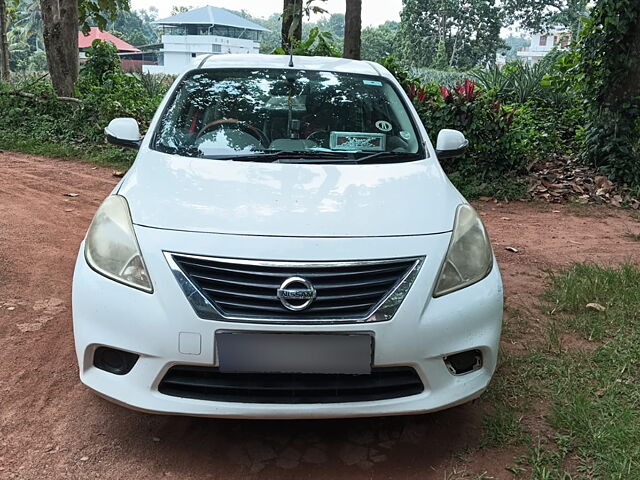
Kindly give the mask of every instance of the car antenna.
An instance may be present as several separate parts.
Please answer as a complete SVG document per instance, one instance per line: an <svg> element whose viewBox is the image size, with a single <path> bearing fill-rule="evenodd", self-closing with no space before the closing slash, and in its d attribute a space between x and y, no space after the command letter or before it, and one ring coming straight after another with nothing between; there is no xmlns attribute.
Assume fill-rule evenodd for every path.
<svg viewBox="0 0 640 480"><path fill-rule="evenodd" d="M294 67L293 52L292 50L290 54L290 59L289 64L288 66L292 68Z"/></svg>

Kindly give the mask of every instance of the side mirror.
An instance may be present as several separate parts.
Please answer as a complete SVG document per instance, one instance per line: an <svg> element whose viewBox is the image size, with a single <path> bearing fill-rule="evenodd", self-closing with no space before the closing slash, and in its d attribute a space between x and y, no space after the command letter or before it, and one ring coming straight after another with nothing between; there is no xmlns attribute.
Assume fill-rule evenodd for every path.
<svg viewBox="0 0 640 480"><path fill-rule="evenodd" d="M464 154L470 144L461 131L448 129L444 129L439 132L437 142L436 151L437 155L440 160L454 158L458 157Z"/></svg>
<svg viewBox="0 0 640 480"><path fill-rule="evenodd" d="M136 120L132 118L116 118L110 122L104 131L108 142L118 146L135 149L139 149L142 142L142 138L139 130L139 126Z"/></svg>

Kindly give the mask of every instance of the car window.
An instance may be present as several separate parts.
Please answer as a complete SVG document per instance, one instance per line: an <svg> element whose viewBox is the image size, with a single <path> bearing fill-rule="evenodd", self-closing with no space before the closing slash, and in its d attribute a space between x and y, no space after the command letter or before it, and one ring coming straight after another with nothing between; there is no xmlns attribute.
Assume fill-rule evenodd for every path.
<svg viewBox="0 0 640 480"><path fill-rule="evenodd" d="M291 70L199 70L184 78L176 90L162 116L152 142L152 149L188 156L217 158L232 155L248 155L272 152L309 153L338 153L347 158L367 157L373 159L372 154L397 153L398 158L405 159L420 152L421 148L420 138L405 105L392 84L383 78L344 73Z"/></svg>

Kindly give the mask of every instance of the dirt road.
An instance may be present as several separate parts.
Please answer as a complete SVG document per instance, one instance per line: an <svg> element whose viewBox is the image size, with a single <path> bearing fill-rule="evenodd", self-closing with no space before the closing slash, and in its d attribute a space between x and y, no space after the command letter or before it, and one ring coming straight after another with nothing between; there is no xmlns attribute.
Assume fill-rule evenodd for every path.
<svg viewBox="0 0 640 480"><path fill-rule="evenodd" d="M98 398L79 383L73 348L70 307L70 283L77 249L97 206L117 182L110 169L81 163L6 153L0 153L0 478L35 479L153 479L166 478L195 479L268 478L291 479L444 479L469 478L484 473L504 479L512 477L504 468L512 464L517 451L493 449L477 450L485 407L482 401L433 415L374 419L276 422L203 419L154 416L129 411ZM638 253L640 245L624 235L640 232L640 224L625 211L518 203L505 204L486 203L478 206L491 234L505 280L508 306L531 307L544 285L545 271L576 261L619 262ZM507 252L505 247L514 247L519 253Z"/></svg>

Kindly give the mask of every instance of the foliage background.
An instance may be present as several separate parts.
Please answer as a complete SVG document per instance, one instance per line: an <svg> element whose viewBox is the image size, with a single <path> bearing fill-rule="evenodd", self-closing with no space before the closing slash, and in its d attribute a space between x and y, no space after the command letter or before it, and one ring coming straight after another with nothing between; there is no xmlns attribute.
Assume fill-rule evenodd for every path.
<svg viewBox="0 0 640 480"><path fill-rule="evenodd" d="M599 0L589 17L584 17L588 3L584 0L506 0L499 10L490 0L405 0L401 20L363 29L363 59L381 61L397 76L408 92L433 139L441 128L459 128L469 139L472 146L463 158L443 164L456 185L469 197L488 196L515 198L522 194L526 184L521 180L538 161L578 157L599 168L614 179L640 189L640 101L640 39L639 31L640 2L629 0ZM144 75L128 75L122 72L114 51L107 45L96 45L89 51L89 58L76 88L81 104L57 103L47 79L40 74L14 75L10 84L0 84L0 147L51 154L80 156L127 163L133 154L104 144L102 129L114 116L133 116L144 128L173 78ZM37 0L21 0L13 6L10 16L11 65L14 71L41 72L46 69ZM577 33L572 49L554 52L537 65L527 65L514 60L516 50L529 44L525 37L500 38L500 29L515 20L536 31L550 23L561 24ZM345 15L333 14L303 24L303 39L296 47L296 53L308 55L339 55L343 47ZM154 8L135 12L120 12L115 20L103 19L109 29L134 45L158 42L158 35L151 23L159 14ZM262 40L261 50L269 54L280 46L280 14L263 19L242 11L234 12L271 30ZM493 66L496 51L512 61L501 70ZM40 101L14 95L15 90L34 94Z"/></svg>

